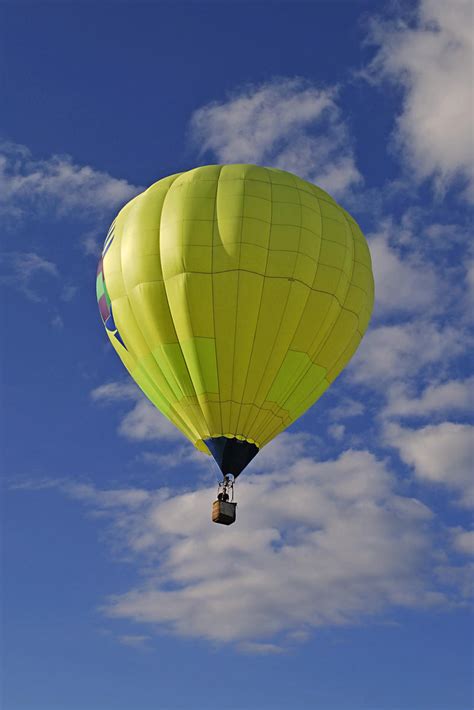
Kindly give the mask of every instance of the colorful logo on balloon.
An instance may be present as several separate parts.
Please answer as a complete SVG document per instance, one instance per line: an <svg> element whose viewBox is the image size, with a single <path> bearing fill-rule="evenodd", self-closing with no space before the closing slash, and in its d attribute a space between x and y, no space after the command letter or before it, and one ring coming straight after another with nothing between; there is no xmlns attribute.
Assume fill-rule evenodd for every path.
<svg viewBox="0 0 474 710"><path fill-rule="evenodd" d="M104 325L108 332L116 338L123 348L127 349L123 340L118 330L113 317L111 300L107 290L103 269L103 257L113 241L114 236L113 225L112 226L106 240L101 258L98 265L97 273L96 288L97 298L100 314Z"/></svg>

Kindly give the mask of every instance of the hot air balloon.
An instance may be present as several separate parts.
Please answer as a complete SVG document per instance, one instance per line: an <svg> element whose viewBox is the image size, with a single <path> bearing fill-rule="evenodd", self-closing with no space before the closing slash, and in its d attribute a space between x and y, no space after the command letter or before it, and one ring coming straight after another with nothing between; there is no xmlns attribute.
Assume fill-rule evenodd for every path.
<svg viewBox="0 0 474 710"><path fill-rule="evenodd" d="M224 476L214 520L227 523L235 521L232 483L261 449L312 406L347 365L366 331L373 306L374 288L370 254L365 238L354 219L322 189L286 171L246 164L203 166L159 180L120 209L107 234L97 274L97 299L108 337L127 370L152 403L202 452L213 456ZM217 520L225 509L230 520Z"/></svg>

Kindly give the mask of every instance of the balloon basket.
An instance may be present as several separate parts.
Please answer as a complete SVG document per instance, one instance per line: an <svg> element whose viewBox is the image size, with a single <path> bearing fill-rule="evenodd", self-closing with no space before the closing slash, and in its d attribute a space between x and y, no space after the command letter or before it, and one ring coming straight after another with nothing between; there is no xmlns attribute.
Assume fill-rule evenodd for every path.
<svg viewBox="0 0 474 710"><path fill-rule="evenodd" d="M236 521L236 511L237 503L231 502L230 501L214 500L212 508L212 520L213 522L225 525L230 525Z"/></svg>

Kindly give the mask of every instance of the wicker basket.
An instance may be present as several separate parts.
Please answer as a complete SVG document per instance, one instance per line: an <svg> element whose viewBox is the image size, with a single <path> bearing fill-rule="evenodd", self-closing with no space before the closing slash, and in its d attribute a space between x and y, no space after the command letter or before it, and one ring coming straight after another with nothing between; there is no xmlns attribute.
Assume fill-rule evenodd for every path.
<svg viewBox="0 0 474 710"><path fill-rule="evenodd" d="M212 522L229 525L235 522L236 518L236 511L237 503L225 501L215 500L212 509Z"/></svg>

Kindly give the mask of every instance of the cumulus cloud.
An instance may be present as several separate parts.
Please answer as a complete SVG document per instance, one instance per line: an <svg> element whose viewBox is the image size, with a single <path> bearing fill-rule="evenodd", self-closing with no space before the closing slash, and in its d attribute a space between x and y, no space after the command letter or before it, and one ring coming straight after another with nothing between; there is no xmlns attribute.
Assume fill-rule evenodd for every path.
<svg viewBox="0 0 474 710"><path fill-rule="evenodd" d="M335 420L346 419L361 416L366 410L365 404L350 397L344 396L339 396L337 399L337 404L330 408L330 415L331 419L337 419Z"/></svg>
<svg viewBox="0 0 474 710"><path fill-rule="evenodd" d="M136 403L132 410L125 415L120 424L119 429L119 433L125 437L137 441L166 440L173 440L180 439L183 435L147 400L141 398Z"/></svg>
<svg viewBox="0 0 474 710"><path fill-rule="evenodd" d="M223 102L216 101L195 110L190 123L192 137L203 152L211 152L219 162L245 162L262 164L288 170L316 183L333 195L339 195L352 186L361 182L361 176L357 168L347 129L336 102L336 90L319 88L301 79L280 78L260 85L246 87Z"/></svg>
<svg viewBox="0 0 474 710"><path fill-rule="evenodd" d="M185 465L193 464L197 466L206 467L211 460L200 452L193 446L187 443L181 446L175 444L170 451L164 453L160 452L155 452L145 451L140 456L141 461L154 467L158 466L167 470L176 468Z"/></svg>
<svg viewBox="0 0 474 710"><path fill-rule="evenodd" d="M170 490L148 491L142 498L127 490L120 499L117 492L98 491L90 486L69 493L110 517L114 540L138 560L144 580L127 592L111 597L103 607L104 614L162 628L178 635L203 637L212 641L242 643L242 650L254 653L276 653L317 626L353 623L393 605L412 607L442 603L444 595L430 585L432 512L419 501L396 493L396 480L386 464L366 451L347 451L335 460L317 462L310 456L302 456L290 465L275 466L271 473L249 474L238 484L238 523L228 529L210 523L210 503L216 491L208 488L175 492Z"/></svg>
<svg viewBox="0 0 474 710"><path fill-rule="evenodd" d="M242 642L239 646L240 650L244 652L249 654L260 655L278 655L284 652L284 649L280 646L276 644L269 643L247 642Z"/></svg>
<svg viewBox="0 0 474 710"><path fill-rule="evenodd" d="M403 106L397 122L397 139L414 177L420 181L433 176L438 190L443 190L457 178L462 178L466 186L464 196L474 201L474 143L472 133L473 108L474 104L472 73L473 35L472 3L468 0L445 2L441 0L421 0L413 17L391 23L377 21L372 28L372 41L379 47L369 70L371 77L391 80L399 84L404 92Z"/></svg>
<svg viewBox="0 0 474 710"><path fill-rule="evenodd" d="M98 260L101 253L102 244L101 243L101 236L103 242L103 235L97 233L95 229L86 232L82 237L81 244L83 251L86 256L91 256Z"/></svg>
<svg viewBox="0 0 474 710"><path fill-rule="evenodd" d="M423 390L419 396L412 395L404 384L398 383L389 390L389 401L383 413L389 416L400 417L420 417L441 416L447 413L459 412L460 413L472 411L474 378L470 377L464 380L449 380L444 382L430 384Z"/></svg>
<svg viewBox="0 0 474 710"><path fill-rule="evenodd" d="M90 166L77 164L68 155L55 155L41 160L33 158L30 151L23 145L5 143L0 146L0 213L16 218L34 212L59 216L82 210L95 213L116 208L130 199L139 192L139 188L130 184L125 180L115 178L105 172L96 170Z"/></svg>
<svg viewBox="0 0 474 710"><path fill-rule="evenodd" d="M441 583L447 587L455 588L459 602L462 604L463 599L469 604L472 599L474 588L473 582L474 578L474 563L469 563L461 564L440 564L435 571L436 575Z"/></svg>
<svg viewBox="0 0 474 710"><path fill-rule="evenodd" d="M318 439L307 432L300 432L292 433L284 431L263 448L256 458L251 463L246 471L271 471L286 466L290 466L295 460L309 455L314 452L318 444Z"/></svg>
<svg viewBox="0 0 474 710"><path fill-rule="evenodd" d="M329 435L337 441L342 441L345 435L346 427L342 424L333 424L328 427L328 431Z"/></svg>
<svg viewBox="0 0 474 710"><path fill-rule="evenodd" d="M474 299L474 260L470 260L467 265L466 272L466 281L469 293L470 300L472 306L472 302Z"/></svg>
<svg viewBox="0 0 474 710"><path fill-rule="evenodd" d="M134 405L121 419L118 430L119 434L130 440L139 441L173 441L181 439L183 436L176 427L157 410L141 392L136 385L132 383L111 382L97 387L91 392L91 396L94 401L106 404L118 402L128 402Z"/></svg>
<svg viewBox="0 0 474 710"><path fill-rule="evenodd" d="M463 554L468 555L474 556L474 530L466 530L460 527L452 529L452 543L454 548L459 552Z"/></svg>
<svg viewBox="0 0 474 710"><path fill-rule="evenodd" d="M386 430L386 439L389 444L397 449L402 460L413 468L416 476L423 481L442 486L451 490L457 494L459 503L466 507L474 505L474 479L473 475L474 465L474 427L467 424L454 423L446 421L439 424L432 424L416 429L405 428L395 424L390 424Z"/></svg>
<svg viewBox="0 0 474 710"><path fill-rule="evenodd" d="M448 223L434 222L424 227L422 235L428 237L427 247L433 247L438 250L443 251L452 248L458 249L459 247L470 243L471 232L470 227L463 224Z"/></svg>
<svg viewBox="0 0 474 710"><path fill-rule="evenodd" d="M137 649L146 650L150 649L148 644L152 637L145 635L135 635L127 634L125 635L119 635L117 638L120 644Z"/></svg>
<svg viewBox="0 0 474 710"><path fill-rule="evenodd" d="M33 252L4 252L0 254L0 282L14 288L19 291L30 300L38 302L45 300L39 291L41 283L45 276L48 280L59 278L59 272L57 266L52 262Z"/></svg>
<svg viewBox="0 0 474 710"><path fill-rule="evenodd" d="M99 386L91 391L91 397L93 401L110 403L120 401L133 401L139 396L140 392L137 387L133 382L122 382L114 381Z"/></svg>
<svg viewBox="0 0 474 710"><path fill-rule="evenodd" d="M383 231L369 236L369 243L373 266L376 289L376 295L374 315L384 315L396 313L420 313L440 306L438 296L440 288L439 280L431 264L421 259L412 252L408 251L403 252L395 246L390 244L389 233Z"/></svg>
<svg viewBox="0 0 474 710"><path fill-rule="evenodd" d="M373 327L367 332L351 365L350 372L351 380L356 383L362 383L375 388L384 389L394 381L404 381L416 375L422 370L428 372L430 367L437 363L437 370L458 355L466 351L471 341L467 334L450 326L442 326L432 322L414 319L403 323Z"/></svg>
<svg viewBox="0 0 474 710"><path fill-rule="evenodd" d="M61 488L73 497L90 503L102 509L122 509L133 510L142 507L150 498L150 493L146 490L130 488L122 489L110 489L103 491L93 488L90 484L73 483L60 480L52 484Z"/></svg>

